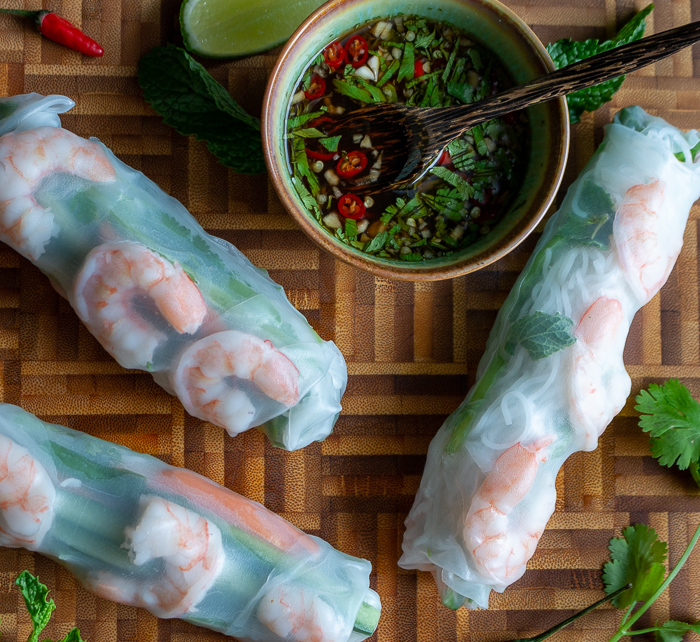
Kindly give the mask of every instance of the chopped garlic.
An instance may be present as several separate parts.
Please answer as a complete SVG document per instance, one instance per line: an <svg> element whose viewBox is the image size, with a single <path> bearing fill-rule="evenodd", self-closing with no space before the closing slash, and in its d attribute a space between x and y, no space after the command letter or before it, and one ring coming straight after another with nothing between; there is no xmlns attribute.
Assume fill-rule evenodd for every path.
<svg viewBox="0 0 700 642"><path fill-rule="evenodd" d="M328 183L332 186L337 186L340 180L338 176L333 169L329 169L324 172L324 176Z"/></svg>
<svg viewBox="0 0 700 642"><path fill-rule="evenodd" d="M332 212L323 217L323 222L328 228L335 229L340 229L342 226L342 224L337 213L336 212Z"/></svg>

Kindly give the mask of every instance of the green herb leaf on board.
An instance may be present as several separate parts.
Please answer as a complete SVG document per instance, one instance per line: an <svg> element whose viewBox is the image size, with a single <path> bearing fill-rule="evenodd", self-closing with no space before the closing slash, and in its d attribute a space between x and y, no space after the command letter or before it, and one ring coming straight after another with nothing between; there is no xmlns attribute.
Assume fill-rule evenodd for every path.
<svg viewBox="0 0 700 642"><path fill-rule="evenodd" d="M676 379L670 379L664 385L651 384L648 391L642 390L636 398L637 405L635 409L642 413L639 424L644 431L650 433L650 446L653 456L658 459L660 464L670 467L676 464L681 471L690 468L696 471L700 460L700 404L692 396L687 388Z"/></svg>
<svg viewBox="0 0 700 642"><path fill-rule="evenodd" d="M638 524L624 529L622 538L613 538L610 543L611 560L604 565L603 578L606 593L610 593L628 584L633 584L631 588L621 594L613 600L613 604L619 608L625 608L639 601L644 601L651 598L664 581L665 569L664 565L668 550L667 544L659 540L655 530L644 524Z"/></svg>
<svg viewBox="0 0 700 642"><path fill-rule="evenodd" d="M138 70L138 81L144 93L144 98L166 123L184 135L194 135L197 139L206 141L209 150L226 166L239 173L258 174L266 170L262 149L259 119L250 116L207 71L181 48L170 45L164 47L156 47L141 58Z"/></svg>
<svg viewBox="0 0 700 642"><path fill-rule="evenodd" d="M590 39L583 41L573 41L569 38L559 40L548 45L547 49L556 67L560 68L639 39L643 36L646 28L646 18L655 6L650 4L634 16L620 31L616 37L611 40L601 41L594 39ZM594 111L610 100L614 94L624 82L625 76L621 76L587 89L580 90L567 95L571 123L577 123L584 111Z"/></svg>

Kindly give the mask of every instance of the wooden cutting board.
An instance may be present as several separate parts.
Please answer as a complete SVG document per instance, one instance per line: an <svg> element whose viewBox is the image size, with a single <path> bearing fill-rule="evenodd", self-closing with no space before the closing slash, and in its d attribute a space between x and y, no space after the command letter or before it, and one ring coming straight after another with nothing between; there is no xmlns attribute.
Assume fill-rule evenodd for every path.
<svg viewBox="0 0 700 642"><path fill-rule="evenodd" d="M55 0L45 3L97 39L107 51L102 59L89 59L40 37L32 28L6 16L0 17L0 96L31 92L68 94L78 105L63 118L64 126L82 136L97 136L128 164L140 170L185 204L207 230L234 243L257 265L265 267L322 336L335 341L347 359L350 378L342 416L327 441L291 454L274 449L254 430L231 440L222 430L192 418L147 375L124 371L103 351L37 269L6 246L0 247L0 400L19 405L49 421L61 423L193 469L257 501L347 553L370 559L373 565L372 585L382 597L383 615L373 641L394 642L471 640L493 642L537 633L602 596L601 568L609 539L630 523L648 522L670 543L670 561L675 564L700 520L700 493L687 476L661 467L651 458L630 402L604 435L596 452L572 455L557 480L557 508L524 577L502 595L493 594L489 611L449 611L439 605L432 577L397 568L404 520L418 486L429 440L466 394L496 314L534 246L537 234L501 261L471 276L433 284L400 283L376 278L328 258L301 233L280 205L266 176L240 177L220 166L203 145L174 133L144 104L135 77L138 58L155 45L177 40L177 0ZM0 634L3 642L25 641L32 627L13 581L22 568L36 572L49 587L59 608L45 634L58 639L77 623L86 641L190 642L225 638L176 620L159 620L145 611L97 599L79 587L69 573L44 557L5 547L0 550ZM698 226L700 207L692 210L679 263L661 293L635 317L625 355L634 393L650 382L677 376L700 398ZM574 127L564 188L577 176L602 138L602 128L619 108L636 103L682 128L700 127L700 50L697 46L629 77L614 101ZM524 0L507 2L544 40L611 36L646 0ZM250 113L259 114L266 80L277 51L230 63L210 62L206 65ZM640 623L674 618L700 620L700 551L696 552L670 588ZM657 0L647 34L700 19L700 0ZM603 641L615 630L621 614L608 606L554 640ZM41 8L38 0L0 0L2 8Z"/></svg>

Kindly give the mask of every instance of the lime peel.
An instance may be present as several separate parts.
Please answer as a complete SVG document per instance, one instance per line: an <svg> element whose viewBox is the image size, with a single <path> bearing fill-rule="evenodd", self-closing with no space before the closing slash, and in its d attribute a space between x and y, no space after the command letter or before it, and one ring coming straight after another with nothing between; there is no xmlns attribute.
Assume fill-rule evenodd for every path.
<svg viewBox="0 0 700 642"><path fill-rule="evenodd" d="M181 6L180 15L181 30L186 48L193 52L203 56L215 58L225 58L245 56L267 50L287 40L305 19L317 8L323 4L324 0L295 0L291 2L281 2L277 0L257 0L253 3L249 0L185 0Z"/></svg>

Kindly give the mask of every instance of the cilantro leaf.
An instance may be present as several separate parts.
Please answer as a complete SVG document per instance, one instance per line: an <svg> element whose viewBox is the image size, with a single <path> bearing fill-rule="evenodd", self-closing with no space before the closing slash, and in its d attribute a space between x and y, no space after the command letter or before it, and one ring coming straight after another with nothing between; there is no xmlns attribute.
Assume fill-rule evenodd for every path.
<svg viewBox="0 0 700 642"><path fill-rule="evenodd" d="M335 78L333 81L334 88L340 93L360 102L371 103L375 102L372 97L372 94L364 88L355 85L348 81L342 80Z"/></svg>
<svg viewBox="0 0 700 642"><path fill-rule="evenodd" d="M665 568L663 564L666 559L668 550L667 544L659 540L655 530L644 524L638 524L624 529L622 538L612 538L609 547L612 559L604 565L603 578L606 593L610 593L630 583L632 587L614 599L613 604L619 608L625 608L639 601L645 601L651 598L664 581Z"/></svg>
<svg viewBox="0 0 700 642"><path fill-rule="evenodd" d="M686 632L694 632L700 634L700 622L692 623L688 623L670 620L664 623L655 633L656 640L659 642L682 642Z"/></svg>
<svg viewBox="0 0 700 642"><path fill-rule="evenodd" d="M637 405L635 409L642 413L639 424L644 431L650 433L650 445L653 456L658 459L660 464L669 467L677 465L679 469L684 470L690 467L694 477L700 485L697 474L700 457L700 404L691 395L688 389L676 379L670 379L662 386L651 384L648 391L642 390L636 398Z"/></svg>
<svg viewBox="0 0 700 642"><path fill-rule="evenodd" d="M505 347L506 351L512 356L517 343L527 350L533 360L538 360L549 356L560 350L573 344L575 339L572 333L573 321L569 318L559 314L551 315L540 311L536 311L519 319L510 328Z"/></svg>
<svg viewBox="0 0 700 642"><path fill-rule="evenodd" d="M181 48L169 45L155 48L141 58L138 69L138 81L144 93L144 98L163 119L165 123L173 127L182 135L194 135L197 139L206 141L209 150L226 166L239 173L254 174L263 173L266 169L262 149L259 119L250 116L233 100L224 87L217 83L207 71Z"/></svg>
<svg viewBox="0 0 700 642"><path fill-rule="evenodd" d="M388 231L384 231L380 233L370 241L369 245L364 249L368 253L383 249L388 237Z"/></svg>
<svg viewBox="0 0 700 642"><path fill-rule="evenodd" d="M614 39L601 42L596 39L590 39L580 42L569 39L563 39L547 45L547 49L556 67L560 68L639 39L643 36L646 26L646 18L655 6L650 4L634 16L620 31ZM577 123L584 111L594 111L610 100L623 83L625 75L614 79L606 81L590 88L577 91L567 95L567 100L569 107L570 123Z"/></svg>
<svg viewBox="0 0 700 642"><path fill-rule="evenodd" d="M457 189L459 194L465 201L468 200L474 196L474 187L458 174L451 171L445 167L438 166L431 168L430 173L440 178Z"/></svg>

